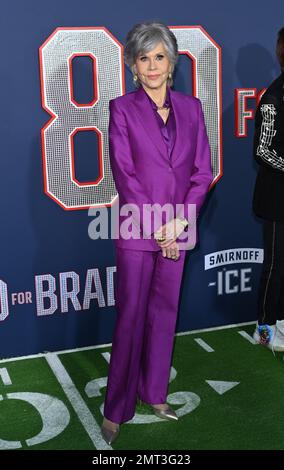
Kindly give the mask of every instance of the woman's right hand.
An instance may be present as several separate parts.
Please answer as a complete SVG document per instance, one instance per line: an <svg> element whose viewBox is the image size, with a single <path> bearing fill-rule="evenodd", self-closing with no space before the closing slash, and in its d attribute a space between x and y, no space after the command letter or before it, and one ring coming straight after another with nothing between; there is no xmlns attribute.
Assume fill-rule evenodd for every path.
<svg viewBox="0 0 284 470"><path fill-rule="evenodd" d="M178 243L175 241L173 241L170 246L169 246L166 248L162 248L162 254L163 256L173 260L176 261L178 260L180 256L179 247Z"/></svg>

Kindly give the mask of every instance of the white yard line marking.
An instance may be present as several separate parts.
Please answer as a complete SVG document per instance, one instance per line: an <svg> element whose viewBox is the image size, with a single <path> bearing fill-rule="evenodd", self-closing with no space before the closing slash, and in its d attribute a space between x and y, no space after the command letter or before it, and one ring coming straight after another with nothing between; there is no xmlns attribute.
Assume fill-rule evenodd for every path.
<svg viewBox="0 0 284 470"><path fill-rule="evenodd" d="M107 449L109 450L113 448L106 444L101 435L100 428L86 404L59 358L56 354L48 353L46 356L46 360L51 368L73 408L95 447L95 448L100 450Z"/></svg>
<svg viewBox="0 0 284 470"><path fill-rule="evenodd" d="M2 379L4 385L12 385L12 382L7 369L5 368L0 368L0 376Z"/></svg>
<svg viewBox="0 0 284 470"><path fill-rule="evenodd" d="M241 330L237 332L239 333L238 334L242 335L241 336L252 344L254 345L259 344L245 331Z"/></svg>
<svg viewBox="0 0 284 470"><path fill-rule="evenodd" d="M205 351L210 352L214 352L214 349L203 340L200 338L194 338L194 341L200 345L200 347L204 349Z"/></svg>
<svg viewBox="0 0 284 470"><path fill-rule="evenodd" d="M108 364L110 363L110 353L108 352L103 352L102 355Z"/></svg>
<svg viewBox="0 0 284 470"><path fill-rule="evenodd" d="M198 333L208 332L221 330L234 328L244 326L251 325L257 323L254 321L250 321L252 322L245 322L237 324L223 325L224 326L213 327L201 329L193 330L185 332L177 333L176 336L180 336L193 334Z"/></svg>
<svg viewBox="0 0 284 470"><path fill-rule="evenodd" d="M212 380L207 380L204 382L207 382L209 386L215 390L219 395L222 395L236 386L241 382L218 381Z"/></svg>

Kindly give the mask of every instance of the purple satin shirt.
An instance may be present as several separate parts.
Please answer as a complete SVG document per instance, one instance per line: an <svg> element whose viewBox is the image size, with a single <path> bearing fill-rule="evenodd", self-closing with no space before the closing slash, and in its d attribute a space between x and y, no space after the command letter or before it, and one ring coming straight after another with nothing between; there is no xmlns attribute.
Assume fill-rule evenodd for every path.
<svg viewBox="0 0 284 470"><path fill-rule="evenodd" d="M166 98L164 102L164 106L170 108L169 115L166 124L164 122L162 118L157 111L157 106L155 102L151 98L145 90L143 89L145 93L148 97L152 106L152 108L157 118L157 121L163 137L168 150L168 155L170 159L176 136L176 126L174 114L171 103L169 92L167 86L167 91Z"/></svg>

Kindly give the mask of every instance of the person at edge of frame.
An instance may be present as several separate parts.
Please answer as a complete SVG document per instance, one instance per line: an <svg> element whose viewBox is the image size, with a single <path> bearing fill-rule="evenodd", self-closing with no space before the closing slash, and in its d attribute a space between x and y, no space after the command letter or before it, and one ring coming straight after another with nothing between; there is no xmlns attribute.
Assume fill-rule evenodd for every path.
<svg viewBox="0 0 284 470"><path fill-rule="evenodd" d="M258 318L253 337L256 341L274 351L284 351L284 213L282 202L284 195L284 26L278 33L276 48L276 55L281 68L281 74L268 88L263 95L258 106L255 118L254 151L254 157L259 165L253 200L253 209L255 214L262 218L263 225L264 259L259 287L258 302Z"/></svg>

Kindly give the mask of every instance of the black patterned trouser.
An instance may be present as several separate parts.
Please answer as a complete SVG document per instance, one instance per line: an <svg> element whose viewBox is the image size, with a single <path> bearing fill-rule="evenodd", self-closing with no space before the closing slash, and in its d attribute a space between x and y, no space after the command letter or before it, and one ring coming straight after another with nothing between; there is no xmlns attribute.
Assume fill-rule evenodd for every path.
<svg viewBox="0 0 284 470"><path fill-rule="evenodd" d="M263 267L259 286L258 307L258 324L268 324L272 325L276 323L276 320L280 320L284 319L284 223L280 222L270 221L265 220L263 224L264 258Z"/></svg>

